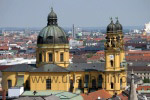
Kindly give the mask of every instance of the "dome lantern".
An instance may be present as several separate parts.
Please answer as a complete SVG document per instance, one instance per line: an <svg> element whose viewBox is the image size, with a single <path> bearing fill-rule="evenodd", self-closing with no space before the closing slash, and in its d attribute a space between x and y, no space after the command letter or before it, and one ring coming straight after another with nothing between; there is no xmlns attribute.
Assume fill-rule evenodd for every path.
<svg viewBox="0 0 150 100"><path fill-rule="evenodd" d="M53 8L51 8L51 11L48 16L48 20L47 18L48 22L47 25L57 25L57 16L55 12L54 13Z"/></svg>

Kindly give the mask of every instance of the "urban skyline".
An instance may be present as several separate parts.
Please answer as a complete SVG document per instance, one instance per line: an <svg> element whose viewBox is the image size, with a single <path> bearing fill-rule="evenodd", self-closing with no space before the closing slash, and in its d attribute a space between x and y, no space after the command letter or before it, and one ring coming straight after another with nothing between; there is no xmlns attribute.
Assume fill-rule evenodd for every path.
<svg viewBox="0 0 150 100"><path fill-rule="evenodd" d="M111 1L109 0L73 0L60 0L62 1L54 0L31 0L33 1L25 0L20 1L18 0L1 0L0 3L0 78L0 99L5 100L18 100L22 99L26 100L30 99L33 100L37 99L44 100L104 100L150 100L150 30L150 22L148 9L150 8L148 0L141 1L141 0L124 1L116 0Z"/></svg>

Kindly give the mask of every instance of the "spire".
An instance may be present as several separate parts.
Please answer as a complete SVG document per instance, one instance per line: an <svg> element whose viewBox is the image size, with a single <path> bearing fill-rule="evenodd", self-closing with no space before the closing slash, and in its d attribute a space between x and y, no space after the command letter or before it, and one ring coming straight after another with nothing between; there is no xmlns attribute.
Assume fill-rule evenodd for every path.
<svg viewBox="0 0 150 100"><path fill-rule="evenodd" d="M53 7L51 7L51 13L53 11Z"/></svg>
<svg viewBox="0 0 150 100"><path fill-rule="evenodd" d="M116 30L122 32L122 26L119 21L118 18L119 17L116 17L116 21L115 26L116 24Z"/></svg>
<svg viewBox="0 0 150 100"><path fill-rule="evenodd" d="M113 24L113 20L111 16L110 18L111 24Z"/></svg>
<svg viewBox="0 0 150 100"><path fill-rule="evenodd" d="M116 24L120 24L117 16L116 19Z"/></svg>
<svg viewBox="0 0 150 100"><path fill-rule="evenodd" d="M48 16L48 20L47 18L48 22L47 25L57 25L57 16L53 9L53 7L51 7L51 11Z"/></svg>
<svg viewBox="0 0 150 100"><path fill-rule="evenodd" d="M131 77L130 89L129 96L129 100L138 100L135 86L134 81L134 73L132 68Z"/></svg>

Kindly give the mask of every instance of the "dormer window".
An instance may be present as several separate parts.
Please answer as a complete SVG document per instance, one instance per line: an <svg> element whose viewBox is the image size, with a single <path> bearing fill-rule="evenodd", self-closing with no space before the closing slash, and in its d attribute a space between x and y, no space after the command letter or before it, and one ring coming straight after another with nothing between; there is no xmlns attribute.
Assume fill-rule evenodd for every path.
<svg viewBox="0 0 150 100"><path fill-rule="evenodd" d="M53 41L53 36L48 36L46 40L47 40L47 43L52 43Z"/></svg>
<svg viewBox="0 0 150 100"><path fill-rule="evenodd" d="M61 37L58 37L61 43L62 42L64 41L64 37L63 36L59 36Z"/></svg>

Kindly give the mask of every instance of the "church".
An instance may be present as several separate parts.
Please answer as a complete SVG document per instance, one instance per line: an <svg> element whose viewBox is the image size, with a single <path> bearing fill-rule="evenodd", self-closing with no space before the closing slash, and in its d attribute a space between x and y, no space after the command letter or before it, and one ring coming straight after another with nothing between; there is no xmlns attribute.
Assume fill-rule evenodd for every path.
<svg viewBox="0 0 150 100"><path fill-rule="evenodd" d="M74 93L79 90L83 93L87 93L101 89L104 89L113 95L117 93L118 94L125 90L127 82L127 65L125 59L125 53L124 48L123 35L122 26L117 19L115 24L112 19L106 30L106 41L104 45L105 47L105 62L99 63L69 63L69 45L68 38L63 29L58 25L57 20L57 16L52 7L52 9L48 16L47 21L47 26L42 29L39 34L37 39L36 58L36 65L22 64L17 65L13 65L10 67L2 71L2 89L8 91L9 88L14 87L24 87L24 90L34 91L45 90L60 90L72 92Z"/></svg>

